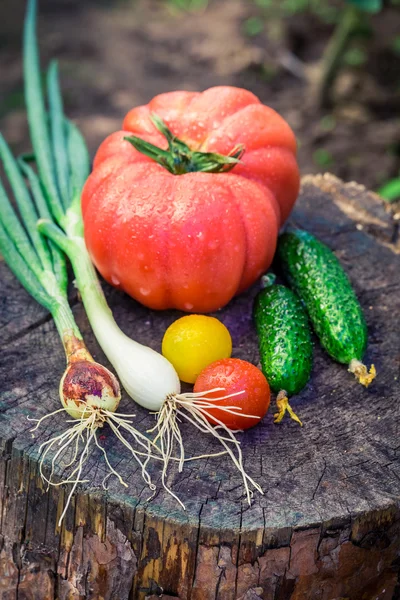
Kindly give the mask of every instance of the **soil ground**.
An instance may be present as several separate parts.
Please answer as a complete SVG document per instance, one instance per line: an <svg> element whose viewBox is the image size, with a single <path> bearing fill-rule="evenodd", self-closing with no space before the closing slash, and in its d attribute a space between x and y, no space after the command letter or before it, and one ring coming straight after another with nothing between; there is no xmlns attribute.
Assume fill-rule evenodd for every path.
<svg viewBox="0 0 400 600"><path fill-rule="evenodd" d="M132 106L146 102L157 93L178 89L201 90L214 85L234 85L248 88L283 115L294 129L299 141L299 160L303 174L329 170L346 180L355 180L373 189L400 171L400 56L399 51L400 7L387 6L380 15L371 17L371 31L357 42L356 50L366 61L362 67L346 67L341 73L332 92L334 109L322 110L314 103L313 84L319 73L318 62L333 27L307 11L285 19L261 11L256 2L246 0L211 0L206 10L194 13L172 10L171 6L161 0L39 0L39 28L43 65L52 57L59 59L67 112L82 128L93 154L104 137L119 128L124 115ZM24 5L23 0L0 0L0 129L16 151L27 150L27 133L23 103L21 63L21 40ZM263 30L255 35L248 35L249 24L268 18Z"/></svg>

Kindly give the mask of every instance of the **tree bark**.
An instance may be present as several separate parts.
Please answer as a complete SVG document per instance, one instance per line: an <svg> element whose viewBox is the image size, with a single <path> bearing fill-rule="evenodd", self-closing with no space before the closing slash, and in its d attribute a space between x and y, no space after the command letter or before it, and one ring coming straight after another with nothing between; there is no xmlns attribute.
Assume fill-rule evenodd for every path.
<svg viewBox="0 0 400 600"><path fill-rule="evenodd" d="M291 403L305 425L301 427L286 418L279 427L272 422L272 409L259 426L241 435L246 470L264 488L264 496L255 494L252 507L247 507L239 474L225 457L188 462L180 475L172 468L167 481L186 505L186 512L162 490L148 503L148 491L132 458L105 427L102 439L112 462L130 484L127 490L111 479L107 493L100 486L106 473L102 452L93 450L86 471L92 484L81 484L60 528L57 524L68 490L61 487L47 490L38 473L39 443L65 428L65 416L57 415L33 439L27 417L37 418L59 408L58 383L65 366L62 346L51 318L23 291L4 264L0 262L1 297L0 434L1 441L0 484L0 600L65 600L69 599L142 600L159 597L186 600L335 600L387 600L400 597L398 587L400 538L399 502L400 484L399 440L400 282L400 247L397 236L397 221L376 196L357 184L345 184L330 175L304 178L301 195L290 220L313 233L335 251L353 283L365 313L370 334L366 362L376 364L377 378L368 389L361 388L343 365L336 364L315 343L315 364L310 384ZM164 329L179 315L176 311L158 312L149 311L115 289L105 290L117 320L125 332L140 342L159 350ZM233 356L259 363L257 341L251 318L252 301L259 288L255 286L217 314L233 334ZM184 423L182 429L188 453L216 452L220 448L211 440ZM82 307L75 297L74 313L91 350L98 361L107 364L90 330ZM136 412L138 425L145 432L154 422L154 418L124 396L120 412ZM153 480L160 482L159 465L151 465Z"/></svg>

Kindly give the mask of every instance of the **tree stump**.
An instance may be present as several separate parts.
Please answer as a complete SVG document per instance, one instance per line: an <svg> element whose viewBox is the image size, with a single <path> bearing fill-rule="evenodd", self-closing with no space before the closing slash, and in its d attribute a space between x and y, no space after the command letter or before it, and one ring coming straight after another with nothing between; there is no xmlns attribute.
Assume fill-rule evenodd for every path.
<svg viewBox="0 0 400 600"><path fill-rule="evenodd" d="M264 487L264 496L255 494L252 507L246 505L240 475L225 457L188 462L180 475L172 468L167 481L186 505L186 512L160 488L151 502L135 462L107 428L101 437L112 462L130 484L127 490L111 477L107 493L100 487L106 472L102 452L93 449L86 471L92 483L81 485L60 528L57 524L68 490L60 487L47 490L38 473L39 443L65 428L65 415L56 415L33 440L28 416L37 418L59 408L58 381L64 370L64 353L52 320L22 289L4 263L0 263L1 288L1 396L0 431L2 452L0 482L0 600L94 599L117 600L178 597L182 600L310 600L365 600L398 598L400 534L399 511L400 475L399 449L400 261L396 221L376 196L357 184L346 184L328 175L304 178L301 195L291 220L319 237L334 250L352 280L368 321L369 343L366 362L376 365L378 377L368 390L358 384L344 366L334 363L316 343L314 371L308 387L292 401L305 427L286 419L278 426L273 424L271 410L260 425L241 435L246 470ZM159 350L164 329L179 315L174 311L154 313L117 291L107 287L107 295L119 325L134 339ZM257 341L251 318L252 301L259 287L255 286L217 314L233 333L234 356L258 363ZM188 453L215 452L220 449L214 441L185 423L182 427ZM91 332L81 305L75 297L74 312L90 349L98 361L107 363ZM135 412L143 432L154 424L154 418L124 396L120 412ZM151 465L153 480L160 482L160 465Z"/></svg>

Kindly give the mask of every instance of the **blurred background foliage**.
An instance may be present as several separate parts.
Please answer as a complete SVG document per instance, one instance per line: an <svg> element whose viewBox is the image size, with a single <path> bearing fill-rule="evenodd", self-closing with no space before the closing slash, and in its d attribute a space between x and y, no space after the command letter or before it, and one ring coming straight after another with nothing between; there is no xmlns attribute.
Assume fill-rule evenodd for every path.
<svg viewBox="0 0 400 600"><path fill-rule="evenodd" d="M300 166L303 172L331 171L347 180L355 179L380 192L390 201L400 200L400 0L84 0L39 0L41 42L45 56L58 56L69 112L81 124L93 153L103 137L119 127L125 112L134 105L148 101L155 94L174 89L202 89L214 85L236 85L250 89L287 119L298 137ZM25 0L0 0L0 127L19 149L23 149L26 132L21 81L20 40Z"/></svg>

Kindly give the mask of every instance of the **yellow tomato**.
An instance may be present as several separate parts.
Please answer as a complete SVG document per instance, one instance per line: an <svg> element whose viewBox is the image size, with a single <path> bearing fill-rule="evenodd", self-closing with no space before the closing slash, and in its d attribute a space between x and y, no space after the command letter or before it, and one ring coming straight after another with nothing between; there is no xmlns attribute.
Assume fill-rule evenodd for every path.
<svg viewBox="0 0 400 600"><path fill-rule="evenodd" d="M194 383L197 377L204 368L217 360L230 357L232 350L232 341L229 331L218 319L209 316L192 314L182 317L170 325L164 335L162 343L162 353L174 366L181 380L188 383Z"/></svg>

